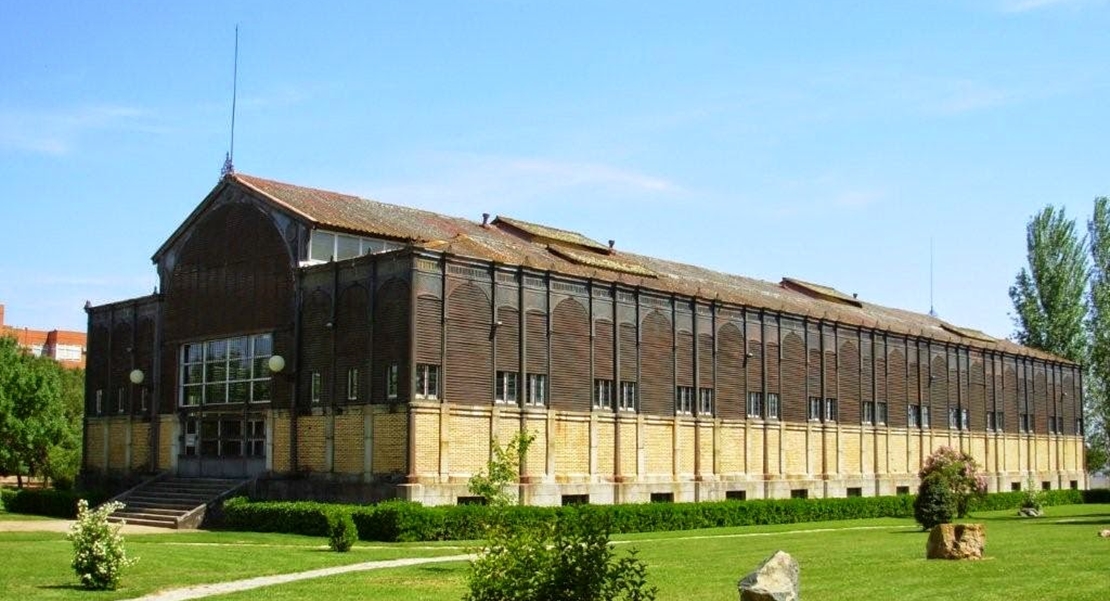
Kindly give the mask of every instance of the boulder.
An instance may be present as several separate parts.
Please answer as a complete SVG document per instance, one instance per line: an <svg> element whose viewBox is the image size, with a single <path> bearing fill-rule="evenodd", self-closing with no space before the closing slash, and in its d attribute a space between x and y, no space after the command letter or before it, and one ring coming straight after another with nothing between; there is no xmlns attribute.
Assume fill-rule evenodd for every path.
<svg viewBox="0 0 1110 601"><path fill-rule="evenodd" d="M1105 538L1110 538L1110 529L1105 529L1107 530L1102 530L1099 532L1099 536Z"/></svg>
<svg viewBox="0 0 1110 601"><path fill-rule="evenodd" d="M1040 517L1043 515L1040 510L1032 507L1022 507L1018 513L1019 517L1029 517L1033 518Z"/></svg>
<svg viewBox="0 0 1110 601"><path fill-rule="evenodd" d="M928 559L981 559L985 545L985 527L981 524L950 524L939 524L931 530L926 549Z"/></svg>
<svg viewBox="0 0 1110 601"><path fill-rule="evenodd" d="M780 550L775 553L767 559L755 570L739 581L738 586L741 601L795 601L799 600L800 569L798 564L790 554Z"/></svg>

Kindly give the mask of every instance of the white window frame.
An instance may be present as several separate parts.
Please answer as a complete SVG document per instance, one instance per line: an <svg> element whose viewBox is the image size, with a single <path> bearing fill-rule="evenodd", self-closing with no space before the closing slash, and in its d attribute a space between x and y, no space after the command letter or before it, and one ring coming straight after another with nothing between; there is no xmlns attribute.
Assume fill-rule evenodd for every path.
<svg viewBox="0 0 1110 601"><path fill-rule="evenodd" d="M597 378L594 383L594 394L593 407L596 409L607 409L611 410L613 407L613 380L609 379Z"/></svg>
<svg viewBox="0 0 1110 601"><path fill-rule="evenodd" d="M547 381L547 374L535 373L530 373L526 375L526 396L524 402L525 405L534 406L546 406L548 382Z"/></svg>
<svg viewBox="0 0 1110 601"><path fill-rule="evenodd" d="M439 364L421 363L416 364L416 378L414 384L415 391L414 396L419 399L432 400L439 400L438 391L440 383L440 368Z"/></svg>
<svg viewBox="0 0 1110 601"><path fill-rule="evenodd" d="M392 362L386 366L386 396L387 400L396 400L399 396L399 362Z"/></svg>
<svg viewBox="0 0 1110 601"><path fill-rule="evenodd" d="M270 332L221 338L215 338L191 342L181 345L179 353L178 404L182 407L196 407L208 405L231 405L243 403L259 404L271 402L273 394L272 374L269 369L268 360L273 354L273 336ZM246 386L245 400L231 401L231 386ZM247 364L246 377L232 377L233 362L238 362L240 366ZM232 358L231 347L241 343L245 345L244 355ZM187 403L190 390L199 391L198 402ZM223 357L214 356L209 352L217 345L222 346ZM198 359L190 361L188 351L200 347ZM217 397L209 399L210 391L222 386L223 393ZM200 380L190 381L190 372L199 369ZM266 398L254 398L264 390L269 390ZM219 374L222 370L223 378L211 378L212 373Z"/></svg>
<svg viewBox="0 0 1110 601"><path fill-rule="evenodd" d="M698 415L710 416L714 415L715 408L714 389L707 387L702 387L698 389ZM770 398L770 393L767 397Z"/></svg>
<svg viewBox="0 0 1110 601"><path fill-rule="evenodd" d="M496 377L495 403L515 405L519 403L520 392L519 381L519 373L515 371L497 371Z"/></svg>
<svg viewBox="0 0 1110 601"><path fill-rule="evenodd" d="M310 377L310 403L317 404L321 402L323 385L322 375L320 371L312 371Z"/></svg>
<svg viewBox="0 0 1110 601"><path fill-rule="evenodd" d="M689 415L693 413L693 401L694 391L693 387L687 386L677 386L675 396L675 410L676 414Z"/></svg>
<svg viewBox="0 0 1110 601"><path fill-rule="evenodd" d="M637 411L638 401L638 389L637 382L633 381L620 381L620 395L618 401L619 405L618 407L620 411L626 411L633 412Z"/></svg>
<svg viewBox="0 0 1110 601"><path fill-rule="evenodd" d="M360 370L356 367L352 367L347 369L347 390L346 399L349 401L357 401L359 397L359 388Z"/></svg>
<svg viewBox="0 0 1110 601"><path fill-rule="evenodd" d="M764 403L763 391L749 391L748 393L746 407L746 417L752 419L763 419Z"/></svg>

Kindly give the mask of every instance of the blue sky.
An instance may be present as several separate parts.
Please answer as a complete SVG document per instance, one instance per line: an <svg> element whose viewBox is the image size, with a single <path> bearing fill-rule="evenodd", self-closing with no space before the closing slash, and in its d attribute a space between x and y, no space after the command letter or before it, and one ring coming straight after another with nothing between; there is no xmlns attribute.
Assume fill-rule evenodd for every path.
<svg viewBox="0 0 1110 601"><path fill-rule="evenodd" d="M1007 289L1024 261L1025 223L1045 204L1062 205L1083 224L1097 195L1110 195L1110 4L1095 0L981 0L922 2L476 2L273 3L269 2L0 2L0 198L7 251L0 254L0 295L9 325L84 330L83 302L103 303L148 294L158 281L149 257L215 184L228 147L234 27L240 25L239 90L234 162L240 172L473 218L489 212L571 229L629 250L777 282L787 275L858 293L862 300L923 312L929 309L929 247L934 240L936 310L951 322L1003 336L1013 333Z"/></svg>

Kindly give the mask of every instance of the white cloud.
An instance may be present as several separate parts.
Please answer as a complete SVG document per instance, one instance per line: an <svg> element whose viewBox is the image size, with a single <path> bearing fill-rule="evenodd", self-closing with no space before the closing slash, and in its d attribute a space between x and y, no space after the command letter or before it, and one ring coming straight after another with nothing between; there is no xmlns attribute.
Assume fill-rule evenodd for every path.
<svg viewBox="0 0 1110 601"><path fill-rule="evenodd" d="M0 147L58 156L69 154L77 147L83 137L94 131L121 129L158 133L163 129L148 123L149 113L137 107L118 105L87 105L50 111L17 109L0 109Z"/></svg>

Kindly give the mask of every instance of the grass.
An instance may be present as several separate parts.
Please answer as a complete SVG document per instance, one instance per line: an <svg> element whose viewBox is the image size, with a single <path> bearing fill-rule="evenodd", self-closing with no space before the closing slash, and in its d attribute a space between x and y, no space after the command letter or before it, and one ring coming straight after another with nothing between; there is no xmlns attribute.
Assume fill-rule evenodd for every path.
<svg viewBox="0 0 1110 601"><path fill-rule="evenodd" d="M736 582L777 549L787 550L799 561L802 571L802 596L809 601L852 599L929 600L955 598L968 601L1043 598L1083 601L1105 600L1110 568L1110 542L1095 536L1098 529L1110 527L1110 505L1050 507L1047 518L1026 521L1013 516L1011 511L980 514L973 521L986 524L987 538L986 560L975 562L925 561L923 552L928 535L907 520L888 519L830 523L647 534L614 537L622 550L632 544L648 566L650 582L659 587L658 600L736 600ZM403 598L407 601L440 601L461 599L465 589L466 564L458 562L350 574L221 596L220 601L356 597L372 599Z"/></svg>
<svg viewBox="0 0 1110 601"><path fill-rule="evenodd" d="M807 601L853 598L926 600L952 598L970 601L1035 598L1104 600L1110 569L1110 541L1096 537L1097 530L1110 528L1110 504L1049 507L1046 518L1022 521L1009 511L978 514L973 520L987 525L986 559L978 562L925 561L923 552L927 536L907 520L883 519L615 536L619 554L634 545L648 566L650 581L660 588L658 600L736 600L736 581L779 548L790 552L802 566L802 592ZM459 544L361 544L345 555L327 552L324 539L288 535L227 532L195 532L128 536L128 552L142 559L124 575L124 588L114 592L92 593L79 590L69 566L70 546L59 533L0 533L0 556L5 558L0 574L0 598L111 600L133 597L163 589L381 559L459 554ZM219 597L220 601L322 598L401 598L411 601L459 600L465 589L466 563L456 562L354 573L251 590Z"/></svg>
<svg viewBox="0 0 1110 601"><path fill-rule="evenodd" d="M79 588L70 564L72 557L72 546L61 533L41 532L0 532L0 557L4 558L0 574L0 599L73 600L77 599L103 601L136 597L163 589L305 570L377 560L459 554L461 549L446 545L434 546L407 544L359 544L346 554L327 551L326 539L278 534L197 531L185 533L129 535L125 537L128 554L139 558L138 563L124 573L123 586L115 591L92 593Z"/></svg>

